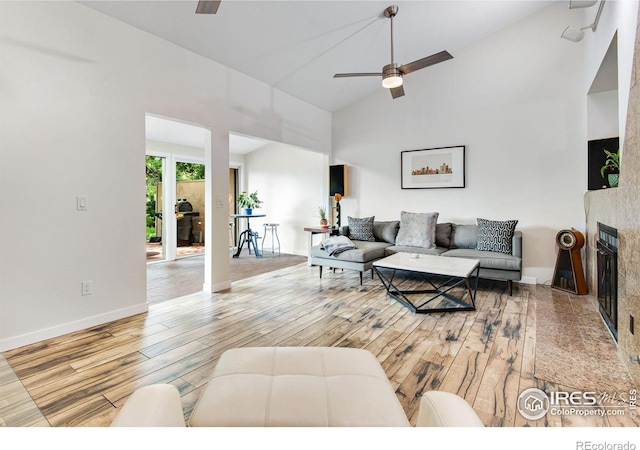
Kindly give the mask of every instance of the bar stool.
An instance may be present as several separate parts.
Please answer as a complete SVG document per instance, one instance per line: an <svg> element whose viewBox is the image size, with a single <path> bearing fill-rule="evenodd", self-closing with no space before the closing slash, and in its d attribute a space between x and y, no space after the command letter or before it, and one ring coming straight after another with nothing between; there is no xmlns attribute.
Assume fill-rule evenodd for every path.
<svg viewBox="0 0 640 450"><path fill-rule="evenodd" d="M265 239L267 235L267 231L271 231L271 247L272 257L274 257L276 248L275 245L276 240L278 245L277 247L278 255L280 255L280 243L277 231L279 224L277 223L264 223L264 233L262 241L262 251L264 255L264 245Z"/></svg>

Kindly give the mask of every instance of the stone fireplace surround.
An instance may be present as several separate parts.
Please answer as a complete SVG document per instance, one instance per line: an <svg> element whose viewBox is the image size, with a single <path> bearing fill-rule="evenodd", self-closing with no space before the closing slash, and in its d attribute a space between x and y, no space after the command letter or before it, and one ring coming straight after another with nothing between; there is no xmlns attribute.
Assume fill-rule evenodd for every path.
<svg viewBox="0 0 640 450"><path fill-rule="evenodd" d="M636 33L635 47L624 142L622 149L619 187L586 192L584 199L587 223L587 243L586 247L587 277L589 291L593 296L597 295L597 254L596 247L598 222L617 228L619 241L618 259L618 352L627 365L635 382L640 384L640 363L631 363L630 356L638 357L640 351L640 162L640 20ZM630 333L630 316L634 316L636 335Z"/></svg>

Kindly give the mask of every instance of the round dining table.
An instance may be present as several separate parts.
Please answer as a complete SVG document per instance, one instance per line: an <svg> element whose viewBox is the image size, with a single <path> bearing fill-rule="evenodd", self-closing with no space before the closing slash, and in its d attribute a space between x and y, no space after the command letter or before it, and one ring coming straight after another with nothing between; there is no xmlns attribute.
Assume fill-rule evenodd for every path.
<svg viewBox="0 0 640 450"><path fill-rule="evenodd" d="M243 214L233 214L229 216L234 219L247 219L247 227L239 236L239 243L236 252L233 256L235 258L239 257L245 242L250 254L252 245L257 258L263 257L259 250L258 243L258 233L252 230L250 226L250 218L259 218L266 217L266 214L253 214L249 215Z"/></svg>

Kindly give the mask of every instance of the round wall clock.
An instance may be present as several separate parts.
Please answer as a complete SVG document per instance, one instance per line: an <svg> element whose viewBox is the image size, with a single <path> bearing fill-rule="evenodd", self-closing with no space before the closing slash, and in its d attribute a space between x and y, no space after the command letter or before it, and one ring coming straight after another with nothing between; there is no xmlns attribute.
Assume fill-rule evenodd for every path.
<svg viewBox="0 0 640 450"><path fill-rule="evenodd" d="M557 234L556 239L558 246L564 249L568 250L572 248L576 245L577 241L576 235L572 231L568 230L562 230Z"/></svg>

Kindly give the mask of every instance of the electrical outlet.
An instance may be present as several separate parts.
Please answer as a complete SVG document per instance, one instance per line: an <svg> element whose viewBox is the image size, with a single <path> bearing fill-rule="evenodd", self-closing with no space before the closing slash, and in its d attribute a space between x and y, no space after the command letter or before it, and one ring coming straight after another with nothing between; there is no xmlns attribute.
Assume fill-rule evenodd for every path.
<svg viewBox="0 0 640 450"><path fill-rule="evenodd" d="M219 208L224 208L224 200L220 198L218 198L216 204L218 209Z"/></svg>
<svg viewBox="0 0 640 450"><path fill-rule="evenodd" d="M81 283L82 289L82 295L84 296L93 294L92 293L92 282L90 281L84 281Z"/></svg>

